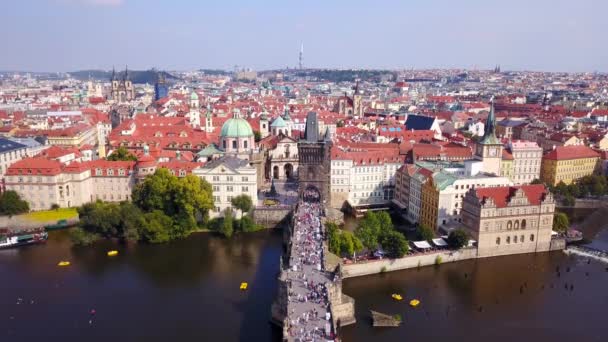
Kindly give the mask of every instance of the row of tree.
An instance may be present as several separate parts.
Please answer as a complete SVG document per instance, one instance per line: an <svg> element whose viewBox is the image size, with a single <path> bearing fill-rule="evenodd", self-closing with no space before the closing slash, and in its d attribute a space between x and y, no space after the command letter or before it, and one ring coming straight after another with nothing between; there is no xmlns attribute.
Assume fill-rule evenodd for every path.
<svg viewBox="0 0 608 342"><path fill-rule="evenodd" d="M381 246L388 256L393 257L401 257L407 253L409 249L407 239L399 232L395 230L390 215L386 212L368 212L353 233L339 229L333 222L326 225L328 237L328 244L331 252L340 256L344 254L351 256L355 256L355 254L364 250L375 251Z"/></svg>
<svg viewBox="0 0 608 342"><path fill-rule="evenodd" d="M78 209L82 228L74 230L73 237L76 243L87 243L93 240L92 236L96 237L115 238L125 241L144 241L154 243L159 243L185 237L198 228L197 218L208 221L208 211L213 207L212 192L210 184L193 175L179 178L171 174L167 169L161 168L142 182L136 185L132 194L132 202L114 203L105 203L100 201L86 204Z"/></svg>
<svg viewBox="0 0 608 342"><path fill-rule="evenodd" d="M608 177L601 175L590 175L581 178L576 183L572 183L568 185L561 181L555 186L549 186L550 190L555 194L560 195L564 197L564 204L573 206L575 198L579 198L591 196L601 196L608 195Z"/></svg>

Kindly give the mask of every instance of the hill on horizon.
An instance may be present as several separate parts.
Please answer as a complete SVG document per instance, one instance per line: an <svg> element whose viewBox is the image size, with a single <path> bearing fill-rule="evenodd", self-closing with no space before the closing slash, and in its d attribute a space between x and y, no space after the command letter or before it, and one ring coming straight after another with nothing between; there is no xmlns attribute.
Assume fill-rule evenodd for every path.
<svg viewBox="0 0 608 342"><path fill-rule="evenodd" d="M170 82L179 79L179 78L167 72L152 69L150 70L141 71L135 70L129 70L129 77L134 84L153 84L157 81L158 74L164 75L165 79ZM82 70L67 73L72 76L72 77L82 81L87 80L90 78L105 81L109 81L112 75L112 71L98 70ZM116 72L116 77L120 79L124 76L124 71Z"/></svg>

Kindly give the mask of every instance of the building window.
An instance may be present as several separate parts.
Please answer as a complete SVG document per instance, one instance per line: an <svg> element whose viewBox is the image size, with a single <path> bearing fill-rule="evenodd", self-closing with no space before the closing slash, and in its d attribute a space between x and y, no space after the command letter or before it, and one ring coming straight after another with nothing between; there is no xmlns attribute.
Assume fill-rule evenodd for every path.
<svg viewBox="0 0 608 342"><path fill-rule="evenodd" d="M227 186L227 192L233 192L233 186Z"/></svg>
<svg viewBox="0 0 608 342"><path fill-rule="evenodd" d="M509 220L507 223L507 230L511 230L512 228L512 222Z"/></svg>
<svg viewBox="0 0 608 342"><path fill-rule="evenodd" d="M213 181L219 181L219 176L213 176Z"/></svg>
<svg viewBox="0 0 608 342"><path fill-rule="evenodd" d="M515 235L513 240L515 244L516 243L518 242L518 237L516 236Z"/></svg>
<svg viewBox="0 0 608 342"><path fill-rule="evenodd" d="M530 241L533 242L534 242L534 234L531 234L530 237Z"/></svg>
<svg viewBox="0 0 608 342"><path fill-rule="evenodd" d="M249 190L248 191L248 186L243 186L242 188L242 192L248 192Z"/></svg>
<svg viewBox="0 0 608 342"><path fill-rule="evenodd" d="M507 236L506 239L506 243L509 244L510 244L510 236Z"/></svg>
<svg viewBox="0 0 608 342"><path fill-rule="evenodd" d="M524 235L521 235L520 238L520 242L523 243L524 243Z"/></svg>
<svg viewBox="0 0 608 342"><path fill-rule="evenodd" d="M233 149L237 149L237 142L238 141L234 140L232 142L232 147Z"/></svg>
<svg viewBox="0 0 608 342"><path fill-rule="evenodd" d="M248 148L248 144L247 140L244 140L243 142L243 146L246 150Z"/></svg>
<svg viewBox="0 0 608 342"><path fill-rule="evenodd" d="M526 229L526 221L524 218L521 223L521 227L522 231L524 229Z"/></svg>
<svg viewBox="0 0 608 342"><path fill-rule="evenodd" d="M248 182L248 177L243 176L242 179L243 182Z"/></svg>
<svg viewBox="0 0 608 342"><path fill-rule="evenodd" d="M519 229L519 221L516 220L514 224L514 229L517 230Z"/></svg>
<svg viewBox="0 0 608 342"><path fill-rule="evenodd" d="M227 176L227 181L232 182L233 180L233 176Z"/></svg>
<svg viewBox="0 0 608 342"><path fill-rule="evenodd" d="M231 196L227 196L227 201L230 202L231 202L231 201L233 197Z"/></svg>
<svg viewBox="0 0 608 342"><path fill-rule="evenodd" d="M496 245L500 245L501 241L500 237L497 237L496 240Z"/></svg>
<svg viewBox="0 0 608 342"><path fill-rule="evenodd" d="M219 186L214 185L213 187L213 191L215 192L219 191Z"/></svg>

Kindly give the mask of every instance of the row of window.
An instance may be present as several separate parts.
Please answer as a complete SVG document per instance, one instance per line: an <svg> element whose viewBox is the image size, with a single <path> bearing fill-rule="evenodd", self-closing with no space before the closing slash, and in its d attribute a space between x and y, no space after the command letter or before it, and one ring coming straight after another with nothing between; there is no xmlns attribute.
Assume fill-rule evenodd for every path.
<svg viewBox="0 0 608 342"><path fill-rule="evenodd" d="M220 176L212 176L212 181L214 182L218 182L224 179ZM226 176L226 181L230 182L234 181L234 177L232 176ZM244 176L240 179L244 182L248 182L249 180L250 179L246 176ZM206 177L201 177L204 179L206 179Z"/></svg>
<svg viewBox="0 0 608 342"><path fill-rule="evenodd" d="M519 236L519 239L517 235L512 236L514 237L511 240L511 236L507 236L505 240L506 244L510 244L512 240L514 244L515 243L524 243L525 241L525 237L523 234ZM534 234L531 234L529 238L530 243L531 242L534 242L535 237ZM501 239L502 238L498 237L496 239L496 245L500 245L501 243Z"/></svg>
<svg viewBox="0 0 608 342"><path fill-rule="evenodd" d="M215 192L220 192L222 188L220 187L222 186L215 185L212 188L214 193ZM226 192L234 192L234 186L226 186ZM242 186L241 189L242 192L247 193L249 192L249 187L247 186Z"/></svg>

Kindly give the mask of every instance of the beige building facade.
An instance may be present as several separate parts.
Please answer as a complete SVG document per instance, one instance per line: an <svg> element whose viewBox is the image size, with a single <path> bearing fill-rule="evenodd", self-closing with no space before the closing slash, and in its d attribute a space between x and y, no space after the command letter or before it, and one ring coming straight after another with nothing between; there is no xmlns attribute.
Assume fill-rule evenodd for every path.
<svg viewBox="0 0 608 342"><path fill-rule="evenodd" d="M464 200L462 213L464 226L473 240L477 241L479 257L485 257L514 254L541 252L550 250L555 201L552 194L542 185L525 185L523 186L513 186L489 188L479 188L471 189L467 192Z"/></svg>

